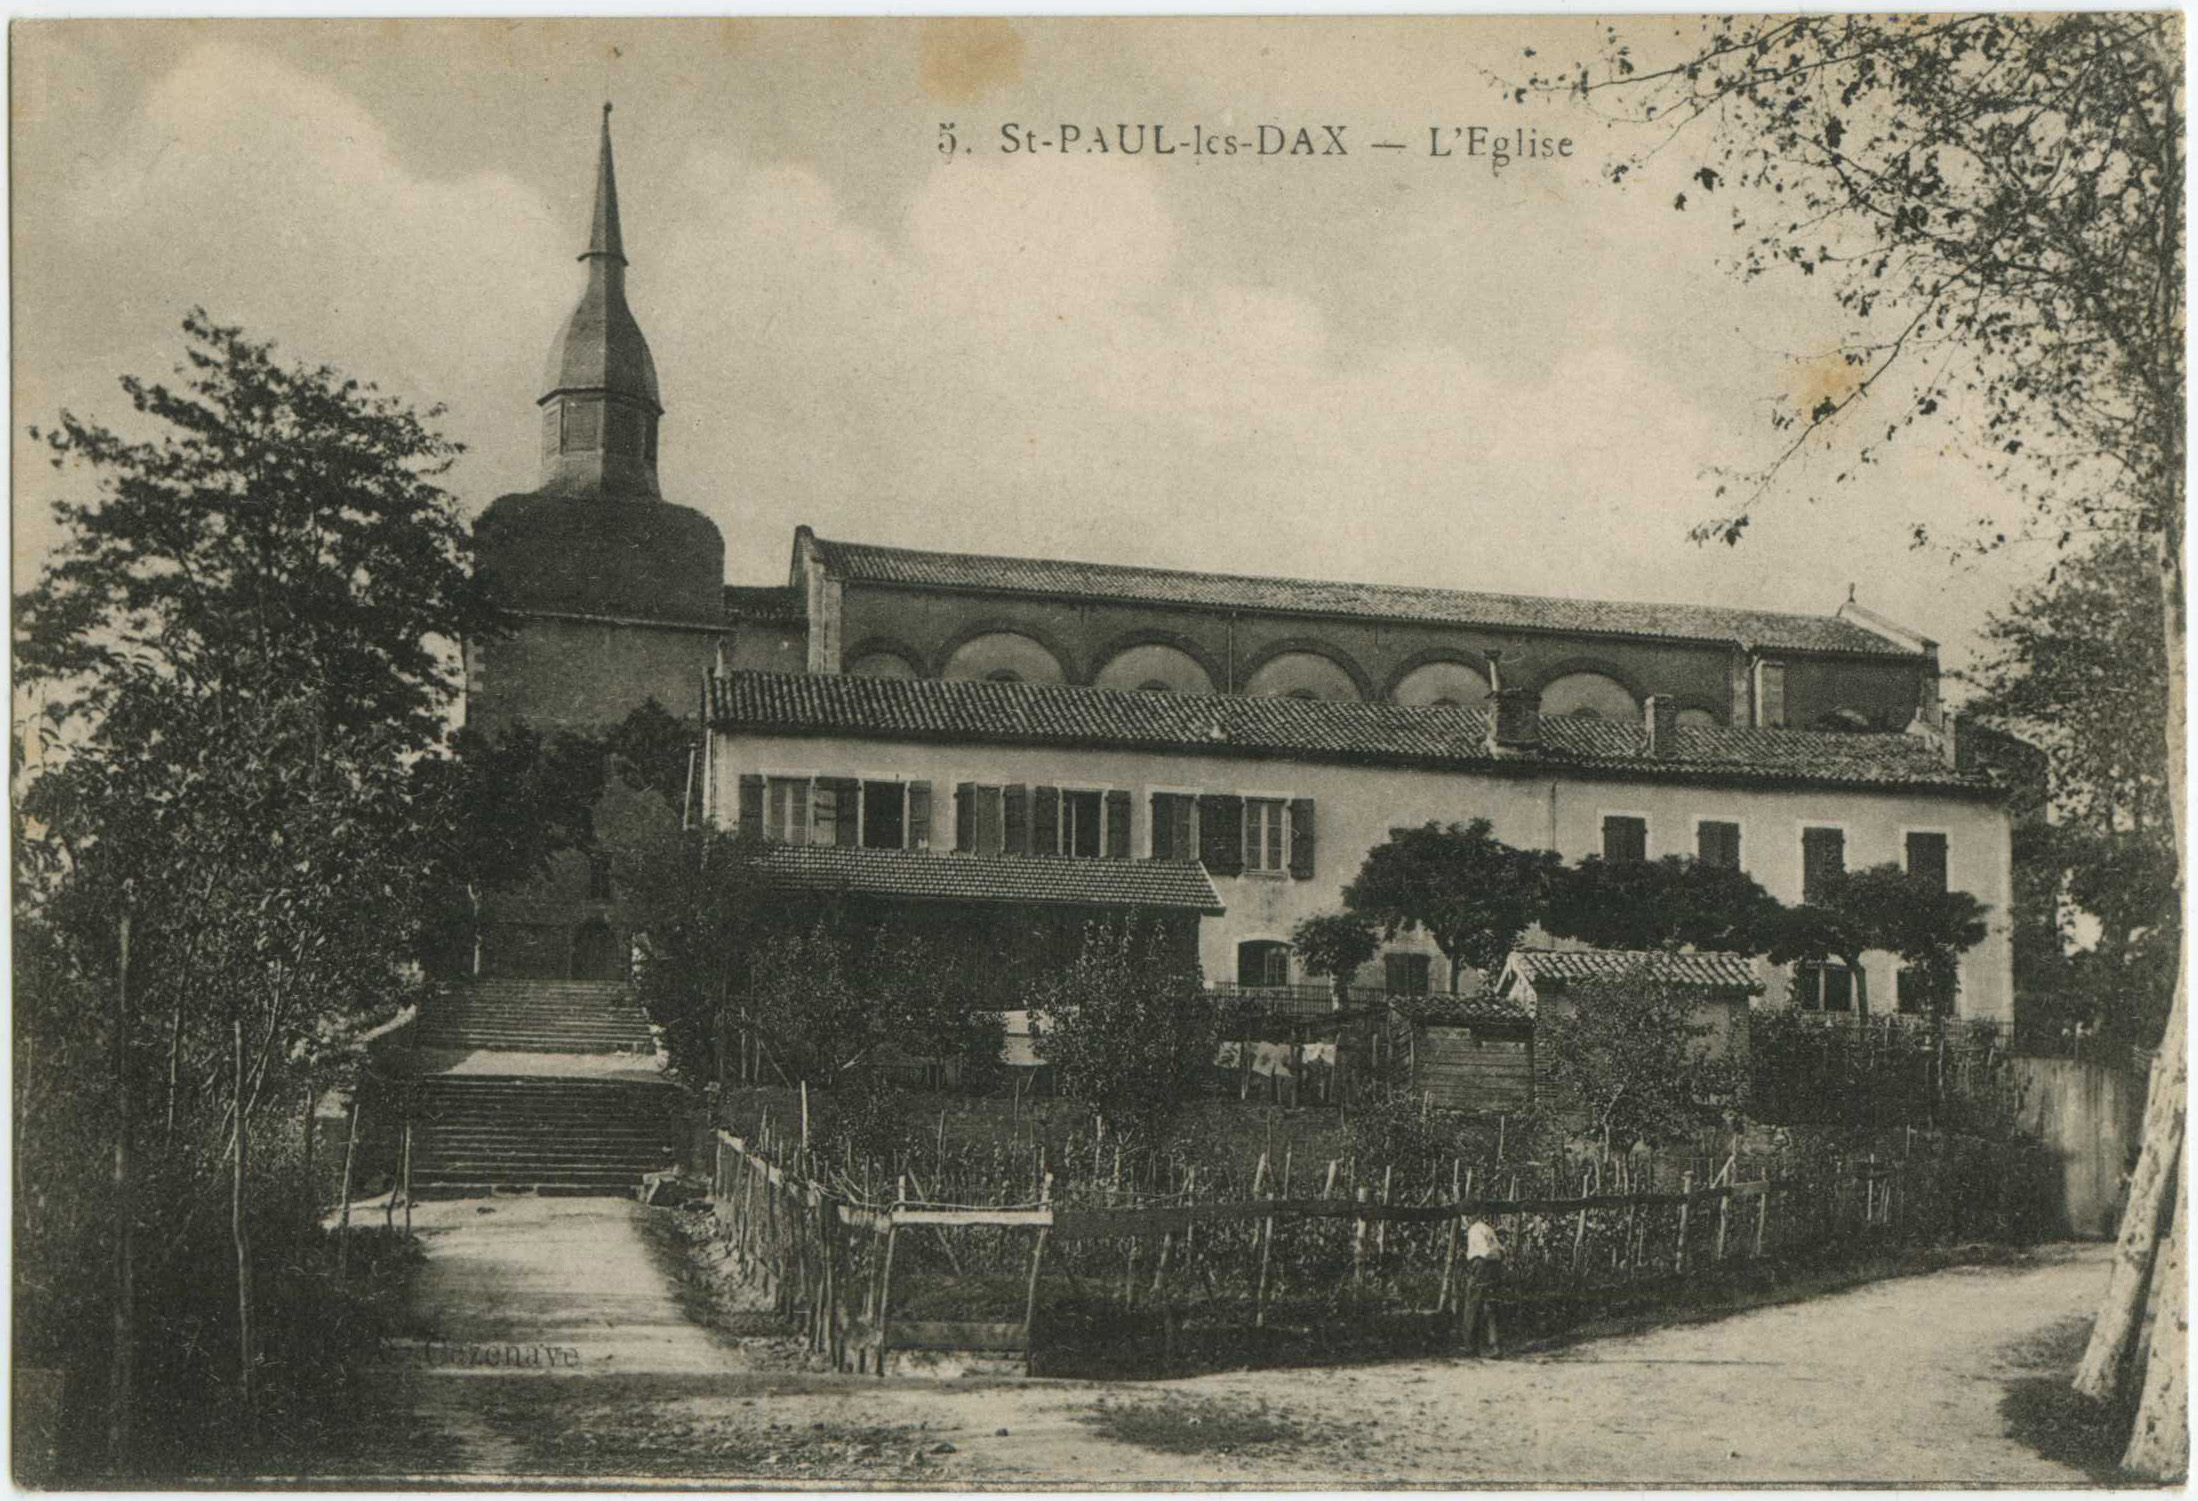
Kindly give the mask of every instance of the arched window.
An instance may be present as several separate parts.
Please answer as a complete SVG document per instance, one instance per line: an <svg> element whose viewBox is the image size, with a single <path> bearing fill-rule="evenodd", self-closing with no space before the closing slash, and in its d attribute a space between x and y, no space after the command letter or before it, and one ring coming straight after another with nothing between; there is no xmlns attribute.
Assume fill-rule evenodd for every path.
<svg viewBox="0 0 2198 1501"><path fill-rule="evenodd" d="M1238 944L1238 982L1240 986L1259 987L1278 987L1290 984L1290 945L1285 942L1270 940L1252 940Z"/></svg>
<svg viewBox="0 0 2198 1501"><path fill-rule="evenodd" d="M1174 691L1173 687L1168 683L1157 679L1149 679L1139 685L1139 691L1150 693L1168 694Z"/></svg>
<svg viewBox="0 0 2198 1501"><path fill-rule="evenodd" d="M1013 669L1001 668L992 671L986 674L986 681L998 683L1019 683L1023 681L1022 675Z"/></svg>
<svg viewBox="0 0 2198 1501"><path fill-rule="evenodd" d="M1319 695L1310 688L1301 687L1290 690L1285 696L1292 699L1304 701L1319 701Z"/></svg>

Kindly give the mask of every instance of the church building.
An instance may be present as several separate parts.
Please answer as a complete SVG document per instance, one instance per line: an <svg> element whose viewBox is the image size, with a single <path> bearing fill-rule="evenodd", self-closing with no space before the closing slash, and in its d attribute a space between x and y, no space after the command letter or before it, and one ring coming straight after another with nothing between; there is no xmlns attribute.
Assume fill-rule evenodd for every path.
<svg viewBox="0 0 2198 1501"><path fill-rule="evenodd" d="M1847 600L1829 615L1585 600L939 552L846 539L863 513L817 497L828 537L799 526L778 579L727 585L724 539L709 518L662 493L656 464L663 402L653 358L631 309L606 108L581 297L551 353L543 384L540 485L491 504L476 528L481 564L514 628L466 651L468 714L474 724L601 731L650 698L695 724L701 748L688 812L771 840L768 863L789 892L832 891L952 913L990 933L1053 933L1107 911L1166 915L1214 982L1269 987L1309 983L1289 949L1297 921L1333 909L1366 852L1398 825L1488 817L1507 843L1622 859L1684 853L1744 867L1779 899L1797 901L1826 870L1898 861L1970 892L1995 911L1992 935L1964 959L1960 1013L2011 1016L2009 821L1998 785L1958 759L1934 643ZM499 899L482 964L493 973L579 975L622 964L611 892L578 860L531 891ZM1442 960L1408 935L1357 978L1393 992L1444 988ZM1851 1006L1849 976L1804 975L1803 1005ZM1894 961L1881 955L1868 994L1898 995ZM738 561L767 557L767 539L740 537Z"/></svg>

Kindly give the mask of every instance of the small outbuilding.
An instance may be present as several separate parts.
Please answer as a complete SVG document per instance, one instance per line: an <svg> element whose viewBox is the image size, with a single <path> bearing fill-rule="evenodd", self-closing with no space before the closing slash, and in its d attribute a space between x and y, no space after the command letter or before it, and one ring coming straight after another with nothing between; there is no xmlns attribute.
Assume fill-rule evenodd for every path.
<svg viewBox="0 0 2198 1501"><path fill-rule="evenodd" d="M1582 993L1635 978L1694 993L1693 1015L1711 1057L1721 1057L1744 1053L1748 1044L1751 999L1764 989L1750 958L1727 952L1689 953L1595 949L1519 948L1510 956L1493 992L1497 999L1519 1007L1534 1019L1537 1030L1553 1017L1571 1012ZM1536 1082L1547 1083L1539 1071Z"/></svg>

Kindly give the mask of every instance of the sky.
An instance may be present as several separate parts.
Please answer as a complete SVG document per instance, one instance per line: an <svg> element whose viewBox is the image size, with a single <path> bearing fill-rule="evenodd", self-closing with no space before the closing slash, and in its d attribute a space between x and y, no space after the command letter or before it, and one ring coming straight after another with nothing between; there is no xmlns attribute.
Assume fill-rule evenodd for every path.
<svg viewBox="0 0 2198 1501"><path fill-rule="evenodd" d="M1847 378L1831 353L1844 331L1824 284L1797 276L1741 282L1722 263L1737 248L1722 207L1673 208L1699 159L1682 140L1621 188L1604 171L1648 141L1572 98L1513 100L1505 86L1540 64L1599 52L1602 22L1534 19L20 22L13 33L14 584L29 584L54 540L48 506L86 481L52 472L22 432L63 408L128 426L118 375L168 373L191 306L446 413L444 429L470 449L448 482L469 513L535 483L544 361L579 291L601 103L611 99L632 307L654 350L665 405L660 466L666 498L707 513L725 534L730 583L783 582L794 526L870 543L1296 576L1829 612L1847 596L1940 642L1949 668L1971 661L1983 619L2051 560L2020 547L1980 565L1907 545L1914 522L1950 531L2015 512L1957 447L1921 435L1828 503L1807 502L1805 463L1736 548L1690 543L1687 527L1719 513L1717 471L1759 467L1778 447L1770 419ZM1571 138L1572 154L1494 165L1453 129ZM1090 151L1118 126L1164 126L1172 155ZM1323 146L1336 125L1348 155L1257 154L1261 126ZM1644 57L1671 46L1671 24L1629 17ZM1241 140L1237 156L1191 154L1193 134Z"/></svg>

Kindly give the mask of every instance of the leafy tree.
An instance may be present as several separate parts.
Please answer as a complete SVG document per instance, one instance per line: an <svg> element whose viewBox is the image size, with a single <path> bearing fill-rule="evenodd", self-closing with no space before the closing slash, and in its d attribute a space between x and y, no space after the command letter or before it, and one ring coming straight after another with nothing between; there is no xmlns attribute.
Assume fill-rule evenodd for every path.
<svg viewBox="0 0 2198 1501"><path fill-rule="evenodd" d="M1702 990L1675 983L1652 955L1616 975L1567 985L1563 1004L1545 1004L1538 1040L1554 1086L1583 1110L1589 1130L1617 1142L1677 1140L1685 1136L1719 1103L1730 1100L1742 1077L1732 1060L1714 1056L1706 1041L1713 1027L1698 1014Z"/></svg>
<svg viewBox="0 0 2198 1501"><path fill-rule="evenodd" d="M1292 947L1306 973L1331 978L1340 1000L1355 973L1378 953L1380 937L1371 923L1354 913L1321 914L1301 921L1292 932Z"/></svg>
<svg viewBox="0 0 2198 1501"><path fill-rule="evenodd" d="M672 715L652 697L630 712L604 739L604 748L619 773L633 786L655 791L675 818L694 812L689 806L691 760L699 746L699 731L689 722Z"/></svg>
<svg viewBox="0 0 2198 1501"><path fill-rule="evenodd" d="M493 629L467 568L465 532L453 500L434 483L458 451L420 414L326 368L282 366L269 346L192 314L180 383L121 382L150 436L133 439L70 413L39 434L56 466L88 475L91 491L58 504L62 543L17 610L17 680L40 704L18 828L42 847L18 893L94 994L113 995L120 919L132 919L131 987L117 1022L115 1119L147 1123L118 1143L131 1167L137 1217L163 1226L155 1258L200 1243L208 1189L227 1176L236 1238L237 1390L248 1417L258 1379L248 1229L269 1171L245 1161L258 1119L345 1055L358 1033L404 1000L432 885L431 831L414 769L437 749L455 684L450 643Z"/></svg>
<svg viewBox="0 0 2198 1501"><path fill-rule="evenodd" d="M1986 626L1992 656L1968 675L1981 691L1968 707L1973 717L2020 734L2037 747L2050 779L2048 797L2027 826L2018 808L2017 883L2048 884L2055 905L2065 898L2098 921L2097 952L2080 965L2053 964L2050 968L2083 1005L2072 1021L2100 1023L2149 1043L2159 1036L2174 980L2172 955L2180 936L2180 881L2166 767L2158 755L2153 728L2167 720L2167 676L2157 591L2151 587L2151 559L2127 537L2107 537L2062 562L2045 582L2021 595ZM2056 953L2066 936L2055 922Z"/></svg>
<svg viewBox="0 0 2198 1501"><path fill-rule="evenodd" d="M1859 871L1837 873L1825 879L1818 903L1789 907L1773 927L1768 956L1774 963L1841 961L1852 974L1857 1014L1869 1014L1868 984L1862 956L1871 951L1893 952L1914 973L1941 1016L1952 1012L1960 955L1984 940L1988 908L1967 893L1942 889L1933 881L1890 863Z"/></svg>
<svg viewBox="0 0 2198 1501"><path fill-rule="evenodd" d="M2155 741L2164 775L2184 755L2185 261L2183 18L2176 12L1749 17L1709 20L1673 64L1643 69L1613 31L1610 58L1534 84L1627 101L1658 126L1658 152L1694 125L1705 159L1692 178L1704 194L1746 188L1733 207L1743 275L1783 266L1820 280L1858 329L1841 352L1852 380L1774 418L1784 434L1768 467L1746 478L1698 534L1735 541L1793 454L1850 428L1861 445L1834 483L1846 483L1901 431L1929 420L2030 506L2030 534L2063 549L2097 536L2127 539L2149 563L2160 603L2166 709ZM2087 1396L2110 1396L2126 1368L2141 1367L2144 1399L2124 1464L2161 1477L2187 1470L2188 1428L2182 1345L2184 1215L2175 1183L2186 1109L2187 988L2178 977L2153 1080L2118 1258L2076 1384ZM2146 1285L2154 1286L2156 1354L2131 1363ZM2169 810L2178 839L2186 816L2180 781L2169 779ZM1986 527L1977 542L1996 547L2006 532Z"/></svg>
<svg viewBox="0 0 2198 1501"><path fill-rule="evenodd" d="M1493 974L1537 917L1548 882L1560 863L1554 852L1518 850L1494 838L1490 821L1478 818L1467 823L1392 830L1390 840L1372 849L1343 895L1346 908L1379 928L1386 939L1412 927L1426 931L1450 963L1449 990L1458 992L1462 965Z"/></svg>
<svg viewBox="0 0 2198 1501"><path fill-rule="evenodd" d="M610 854L622 921L638 935L641 958L635 972L637 998L659 1028L675 1072L702 1084L720 1078L735 1032L751 1040L762 1036L763 1021L753 1014L749 999L750 965L772 907L753 863L755 837L703 826L688 830L662 829L614 847ZM752 1046L741 1049L750 1078L763 1079L761 1055Z"/></svg>
<svg viewBox="0 0 2198 1501"><path fill-rule="evenodd" d="M1039 1058L1055 1067L1062 1091L1099 1109L1124 1135L1152 1142L1185 1102L1209 1088L1221 1039L1219 1013L1195 962L1178 958L1159 927L1123 922L1090 926L1077 959L1040 991L1035 1043Z"/></svg>
<svg viewBox="0 0 2198 1501"><path fill-rule="evenodd" d="M1609 861L1591 854L1573 866L1554 873L1540 924L1553 936L1578 939L1601 949L1639 950L1683 947L1752 955L1767 952L1781 908L1745 871L1675 855L1652 861Z"/></svg>

